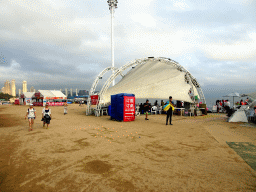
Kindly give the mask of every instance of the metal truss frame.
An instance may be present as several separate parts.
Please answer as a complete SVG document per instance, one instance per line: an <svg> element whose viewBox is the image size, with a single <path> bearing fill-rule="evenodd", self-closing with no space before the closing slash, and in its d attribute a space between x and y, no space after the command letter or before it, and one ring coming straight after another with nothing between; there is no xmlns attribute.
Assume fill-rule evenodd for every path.
<svg viewBox="0 0 256 192"><path fill-rule="evenodd" d="M96 78L93 83L89 93L89 96L87 102L87 106L86 113L88 116L91 112L91 98L90 96L95 94L95 91L100 79L102 79L102 78L106 72L107 73L109 71L113 71L114 69L114 71L118 70L117 68L113 67L108 67L106 68L101 72L100 73ZM122 76L124 75L122 74L121 74Z"/></svg>
<svg viewBox="0 0 256 192"><path fill-rule="evenodd" d="M121 73L130 67L133 67L138 65L142 65L146 63L146 61L159 61L174 66L180 71L185 73L185 77L184 78L185 82L186 82L191 85L192 89L191 88L192 95L194 95L194 89L192 85L194 85L197 90L200 97L200 100L202 100L202 102L206 104L206 101L202 90L200 85L197 81L196 78L193 77L191 73L177 62L168 58L163 57L153 58L147 58L137 59L135 60L130 62L123 66L119 69L109 67L105 69L98 75L93 84L90 92L87 104L87 115L91 114L90 101L90 96L94 94L94 92L99 80L106 72L110 70L114 70L115 71L104 84L99 94L99 99L97 104L96 111L98 111L95 115L98 116L100 115L101 106L104 102L103 97L102 97L106 92L109 87L114 80L115 79L120 75L123 77L125 76ZM195 100L193 96L192 101L195 103ZM88 106L89 103L89 108Z"/></svg>

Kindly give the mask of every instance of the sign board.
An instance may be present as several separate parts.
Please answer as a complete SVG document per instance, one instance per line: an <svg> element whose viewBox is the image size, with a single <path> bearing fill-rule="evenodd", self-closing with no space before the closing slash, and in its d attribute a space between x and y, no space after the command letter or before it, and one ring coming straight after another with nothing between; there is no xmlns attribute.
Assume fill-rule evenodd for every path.
<svg viewBox="0 0 256 192"><path fill-rule="evenodd" d="M124 115L123 119L124 123L126 121L134 121L135 117L135 97L129 96L124 96L124 112L123 116Z"/></svg>
<svg viewBox="0 0 256 192"><path fill-rule="evenodd" d="M35 93L35 97L40 97L40 92L36 92L38 93Z"/></svg>
<svg viewBox="0 0 256 192"><path fill-rule="evenodd" d="M97 105L98 99L98 95L92 95L91 98L91 105Z"/></svg>
<svg viewBox="0 0 256 192"><path fill-rule="evenodd" d="M30 105L31 103L31 98L25 98L26 105Z"/></svg>

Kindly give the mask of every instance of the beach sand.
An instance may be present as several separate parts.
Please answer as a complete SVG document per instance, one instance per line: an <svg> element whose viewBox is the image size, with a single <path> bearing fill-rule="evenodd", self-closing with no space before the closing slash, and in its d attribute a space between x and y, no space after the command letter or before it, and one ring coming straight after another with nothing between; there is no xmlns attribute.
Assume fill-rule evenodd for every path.
<svg viewBox="0 0 256 192"><path fill-rule="evenodd" d="M37 118L35 122L33 131L28 131L28 121L24 118L28 106L0 106L0 191L9 192L51 192L55 191L80 192L119 192L123 191L150 192L156 191L163 192L181 192L186 191L190 192L221 191L256 191L256 172L225 142L248 142L256 144L256 128L252 126L240 126L245 123L227 123L224 114L211 114L199 117L189 117L173 116L173 125L165 125L165 115L149 115L149 121L145 121L145 115L138 116L134 122L123 122L111 121L109 116L98 117L85 115L86 106L81 107L77 104L68 105L68 114L64 115L64 107L51 107L53 115L49 129L43 129L41 118L42 107L34 107L37 111Z"/></svg>

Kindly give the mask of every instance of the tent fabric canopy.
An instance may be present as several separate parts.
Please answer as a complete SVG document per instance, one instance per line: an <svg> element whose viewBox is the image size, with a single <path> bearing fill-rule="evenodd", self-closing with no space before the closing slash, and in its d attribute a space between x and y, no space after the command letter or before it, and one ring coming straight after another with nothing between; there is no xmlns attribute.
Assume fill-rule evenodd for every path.
<svg viewBox="0 0 256 192"><path fill-rule="evenodd" d="M66 98L66 96L60 91L45 90L38 90L39 93L40 91L40 97L51 97L49 98L56 97L61 97ZM35 93L32 95L35 96Z"/></svg>
<svg viewBox="0 0 256 192"><path fill-rule="evenodd" d="M67 96L65 95L60 91L52 91L50 92L56 96L54 97L63 97L63 98Z"/></svg>
<svg viewBox="0 0 256 192"><path fill-rule="evenodd" d="M234 92L227 95L222 97L240 97L240 94L236 92Z"/></svg>
<svg viewBox="0 0 256 192"><path fill-rule="evenodd" d="M26 98L32 98L32 96L33 96L35 92L25 92L23 94L25 99Z"/></svg>
<svg viewBox="0 0 256 192"><path fill-rule="evenodd" d="M111 95L119 93L130 93L135 94L135 98L145 98L168 99L171 95L174 100L178 100L192 103L193 102L189 95L189 91L192 86L185 81L185 73L178 70L176 66L161 62L155 61L147 61L144 65L139 65L132 69L113 87L109 88L103 96L102 96L105 103L110 102ZM199 95L195 87L193 86L194 90L194 94L199 96Z"/></svg>

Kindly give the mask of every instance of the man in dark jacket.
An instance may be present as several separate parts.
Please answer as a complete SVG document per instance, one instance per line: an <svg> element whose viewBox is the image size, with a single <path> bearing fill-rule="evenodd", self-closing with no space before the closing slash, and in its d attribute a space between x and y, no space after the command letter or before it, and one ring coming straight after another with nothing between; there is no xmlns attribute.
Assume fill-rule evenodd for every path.
<svg viewBox="0 0 256 192"><path fill-rule="evenodd" d="M149 100L146 100L146 103L144 103L144 109L146 113L146 117L145 120L149 120L148 117L148 112L150 108Z"/></svg>
<svg viewBox="0 0 256 192"><path fill-rule="evenodd" d="M168 125L168 120L170 117L170 125L174 125L171 123L172 119L173 111L171 106L167 112L166 125ZM169 99L169 104L171 104L175 107L177 106L173 104L175 103L172 102L172 96L170 96Z"/></svg>

